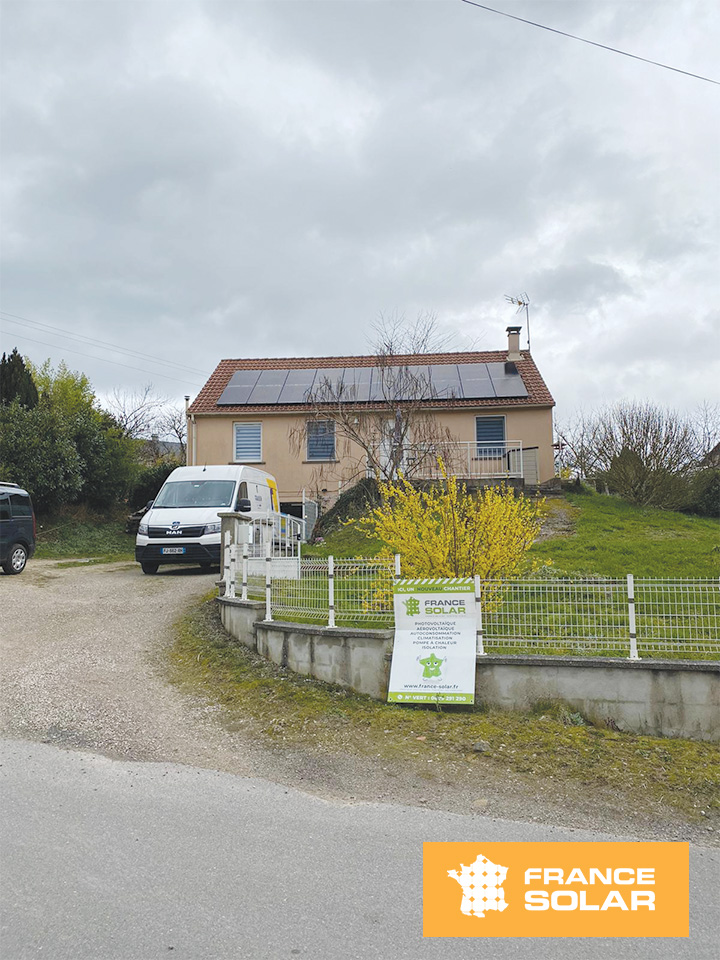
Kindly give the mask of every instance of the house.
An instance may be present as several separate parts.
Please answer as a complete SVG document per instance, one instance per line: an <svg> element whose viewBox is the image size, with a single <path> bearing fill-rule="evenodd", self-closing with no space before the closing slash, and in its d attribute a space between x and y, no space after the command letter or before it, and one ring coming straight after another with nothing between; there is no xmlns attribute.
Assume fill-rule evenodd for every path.
<svg viewBox="0 0 720 960"><path fill-rule="evenodd" d="M332 502L342 488L367 474L369 456L377 466L400 449L403 470L420 478L438 475L437 455L441 455L449 471L472 483L503 479L532 487L554 476L552 416L553 399L529 352L519 349L520 327L508 327L507 350L394 356L387 361L370 356L222 360L188 409L188 464L253 463L277 477L281 501L288 512L300 512L301 504L309 500ZM375 449L356 441L351 425L368 423L371 416L378 425ZM398 431L398 425L410 408L424 417L421 435ZM347 431L337 420L340 407L346 417ZM387 383L394 384L395 396L388 402Z"/></svg>

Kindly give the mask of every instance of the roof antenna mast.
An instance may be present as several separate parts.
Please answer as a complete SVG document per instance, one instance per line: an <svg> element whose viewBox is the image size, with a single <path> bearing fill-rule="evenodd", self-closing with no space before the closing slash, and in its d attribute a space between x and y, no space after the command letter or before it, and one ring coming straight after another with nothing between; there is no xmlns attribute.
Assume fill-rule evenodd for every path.
<svg viewBox="0 0 720 960"><path fill-rule="evenodd" d="M519 313L524 309L526 314L527 336L527 340L528 350L530 350L530 335L529 312L529 308L530 302L528 294L526 292L516 298L505 294L506 301L517 306L516 314Z"/></svg>

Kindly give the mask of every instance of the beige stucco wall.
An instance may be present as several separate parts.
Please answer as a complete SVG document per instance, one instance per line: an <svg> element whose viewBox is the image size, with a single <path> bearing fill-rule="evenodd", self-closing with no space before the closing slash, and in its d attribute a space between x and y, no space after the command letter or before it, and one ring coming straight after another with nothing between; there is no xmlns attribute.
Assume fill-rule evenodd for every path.
<svg viewBox="0 0 720 960"><path fill-rule="evenodd" d="M257 415L217 414L195 414L195 428L190 422L188 433L188 463L233 463L234 422L262 422L262 461L259 466L275 476L278 482L280 499L286 501L300 500L304 489L308 497L315 498L320 494L332 501L340 489L364 476L364 461L361 449L338 438L339 463L327 464L307 462L305 445L292 442L293 432L302 432L307 418L285 413L277 414L262 413ZM522 441L524 448L538 447L539 481L550 479L554 473L552 442L552 408L507 408L481 410L437 411L436 415L439 425L447 427L454 439L469 442L475 441L475 418L479 415L506 417L505 437L509 441Z"/></svg>

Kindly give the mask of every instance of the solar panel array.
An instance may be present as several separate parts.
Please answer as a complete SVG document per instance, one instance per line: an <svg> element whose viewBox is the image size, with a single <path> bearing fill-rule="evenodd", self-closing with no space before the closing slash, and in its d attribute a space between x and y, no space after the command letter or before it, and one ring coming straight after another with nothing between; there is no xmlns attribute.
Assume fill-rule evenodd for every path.
<svg viewBox="0 0 720 960"><path fill-rule="evenodd" d="M322 402L340 398L347 402L372 402L389 398L402 400L523 398L529 394L514 364L500 362L474 363L421 365L398 367L369 367L242 370L235 372L218 401L219 406L301 404L313 400Z"/></svg>

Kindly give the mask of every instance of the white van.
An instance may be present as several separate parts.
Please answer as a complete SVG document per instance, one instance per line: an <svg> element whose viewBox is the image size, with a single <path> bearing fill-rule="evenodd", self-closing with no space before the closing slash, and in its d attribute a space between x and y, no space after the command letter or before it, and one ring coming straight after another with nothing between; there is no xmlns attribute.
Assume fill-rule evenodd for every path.
<svg viewBox="0 0 720 960"><path fill-rule="evenodd" d="M171 473L140 523L136 543L135 558L147 575L156 573L160 564L195 563L206 569L221 564L221 523L218 512L239 511L251 518L280 518L277 485L272 475L246 465L207 465L177 468Z"/></svg>

